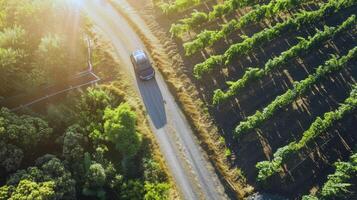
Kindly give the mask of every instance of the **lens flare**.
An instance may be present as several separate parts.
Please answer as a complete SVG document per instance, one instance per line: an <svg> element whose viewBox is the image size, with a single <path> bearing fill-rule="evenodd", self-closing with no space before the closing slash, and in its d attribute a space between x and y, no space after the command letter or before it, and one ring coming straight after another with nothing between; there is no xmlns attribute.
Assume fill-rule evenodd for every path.
<svg viewBox="0 0 357 200"><path fill-rule="evenodd" d="M72 6L80 8L83 6L84 2L84 0L66 0L67 3Z"/></svg>

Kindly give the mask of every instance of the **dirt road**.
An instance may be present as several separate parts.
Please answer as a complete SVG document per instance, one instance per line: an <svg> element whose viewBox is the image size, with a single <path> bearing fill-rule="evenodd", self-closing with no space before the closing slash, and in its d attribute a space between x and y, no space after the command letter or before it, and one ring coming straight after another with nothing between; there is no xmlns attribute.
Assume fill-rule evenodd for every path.
<svg viewBox="0 0 357 200"><path fill-rule="evenodd" d="M129 56L132 51L140 48L145 49L144 45L136 33L125 20L110 4L103 0L86 1L81 5L99 30L111 41L122 64L131 76L132 80L141 96L144 103L151 122L151 126L173 177L183 198L191 200L198 199L227 199L224 189L213 169L212 165L207 160L205 154L202 150L193 134L191 129L178 105L176 103L158 70L155 79L143 82L136 77ZM122 0L118 0L119 5L120 4ZM143 25L143 28L148 28Z"/></svg>

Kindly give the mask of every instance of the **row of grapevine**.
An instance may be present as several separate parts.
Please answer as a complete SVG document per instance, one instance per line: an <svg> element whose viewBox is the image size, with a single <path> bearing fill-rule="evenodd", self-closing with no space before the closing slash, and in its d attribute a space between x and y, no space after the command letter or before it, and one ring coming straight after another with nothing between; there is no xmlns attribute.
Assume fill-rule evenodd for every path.
<svg viewBox="0 0 357 200"><path fill-rule="evenodd" d="M212 11L207 13L203 12L194 11L191 15L190 17L179 20L179 22L171 25L170 32L173 36L178 37L182 37L182 34L188 31L205 23L231 13L237 9L243 7L256 4L257 2L258 4L260 0L228 0L214 6Z"/></svg>
<svg viewBox="0 0 357 200"><path fill-rule="evenodd" d="M203 62L195 65L194 70L194 74L196 78L200 79L203 75L208 73L212 71L216 66L228 65L235 57L244 55L248 53L255 48L259 47L267 43L280 35L289 31L298 29L303 26L311 25L321 20L326 17L338 12L339 11L347 8L357 4L357 0L331 0L322 6L318 10L314 11L302 11L296 14L295 17L281 23L279 23L272 27L264 30L255 34L251 37L244 39L242 42L231 45L226 52L222 55L218 55L212 56Z"/></svg>
<svg viewBox="0 0 357 200"><path fill-rule="evenodd" d="M287 63L287 61L293 58L302 54L305 54L312 49L327 40L333 38L333 37L351 27L355 27L356 23L356 16L352 15L338 27L325 27L323 31L318 31L314 36L307 39L301 38L299 43L292 47L288 50L282 53L278 56L268 60L263 68L249 68L245 73L242 78L234 82L227 82L229 85L229 89L225 92L219 89L215 90L213 98L213 104L217 104L221 103L238 94L239 90L245 87L251 82L260 79L266 75L273 70L278 68Z"/></svg>
<svg viewBox="0 0 357 200"><path fill-rule="evenodd" d="M191 17L179 20L179 23L176 24L172 24L170 29L169 31L171 34L173 36L182 38L182 34L189 31L190 30L195 27L197 27L204 23L208 21L208 16L206 13L202 12L195 11L191 13Z"/></svg>
<svg viewBox="0 0 357 200"><path fill-rule="evenodd" d="M191 55L204 48L213 45L214 43L230 34L234 31L239 29L249 24L254 22L258 22L266 18L270 18L281 12L295 7L309 0L273 0L268 4L262 5L258 5L251 11L243 16L238 20L234 19L223 25L220 30L205 30L198 34L194 40L189 42L184 43L184 48L187 55Z"/></svg>
<svg viewBox="0 0 357 200"><path fill-rule="evenodd" d="M279 172L284 162L291 156L299 152L304 147L313 140L321 134L325 132L331 127L339 120L340 120L349 113L353 112L357 107L357 85L354 85L349 97L337 109L333 111L328 112L324 114L323 118L318 117L311 125L303 134L302 138L297 142L292 142L285 146L278 149L273 155L273 159L270 161L261 161L256 164L256 168L259 170L257 180L260 181L266 181L270 177ZM337 61L334 65L331 61L332 68L337 67L341 61L335 60ZM356 47L354 50L356 55ZM346 57L339 59L347 59Z"/></svg>
<svg viewBox="0 0 357 200"><path fill-rule="evenodd" d="M301 199L306 200L331 199L347 199L357 191L350 190L353 185L353 180L356 180L357 176L357 153L353 153L348 162L339 162L333 163L336 169L334 173L328 176L326 183L323 186L320 194L316 195L311 195L305 196Z"/></svg>
<svg viewBox="0 0 357 200"><path fill-rule="evenodd" d="M294 83L293 88L288 90L283 94L279 96L261 111L256 111L256 113L248 117L246 121L242 121L236 128L234 132L235 133L235 137L240 138L244 134L260 126L264 122L271 118L278 110L288 105L294 101L299 97L304 94L319 80L329 74L338 70L342 69L349 60L355 58L357 55L357 47L350 51L348 55L339 59L334 57L326 62L325 64L318 67L315 73L310 75L305 79L299 82Z"/></svg>
<svg viewBox="0 0 357 200"><path fill-rule="evenodd" d="M173 14L184 10L192 6L200 4L203 1L201 0L176 0L172 3L168 3L164 2L158 3L159 8L161 9L163 13L168 15L169 14Z"/></svg>

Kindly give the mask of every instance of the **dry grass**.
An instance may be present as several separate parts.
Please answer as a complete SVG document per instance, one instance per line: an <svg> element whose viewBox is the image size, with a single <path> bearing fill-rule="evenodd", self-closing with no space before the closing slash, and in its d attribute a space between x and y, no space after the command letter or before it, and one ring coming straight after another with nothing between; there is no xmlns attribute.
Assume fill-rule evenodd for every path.
<svg viewBox="0 0 357 200"><path fill-rule="evenodd" d="M182 71L184 68L182 59L178 53L176 44L164 33L156 22L152 14L142 14L142 18L131 9L130 5L118 5L114 2L110 1L115 8L124 16L140 37L149 51L153 60L163 76L171 92L179 105L183 110L185 115L198 138L208 155L211 162L224 179L224 185L235 192L237 198L241 199L245 197L253 191L252 187L248 185L239 170L231 168L224 155L226 147L224 143L220 142L218 130L209 114L205 105L198 95L197 89L188 77Z"/></svg>
<svg viewBox="0 0 357 200"><path fill-rule="evenodd" d="M144 136L144 140L148 141L147 145L151 152L150 152L153 159L159 163L161 168L167 176L171 186L170 195L170 199L179 199L178 191L174 183L173 178L170 174L164 159L160 151L154 135L150 128L149 122L145 112L144 106L141 100L131 82L132 81L128 75L123 73L118 73L114 81L108 83L104 83L100 86L106 88L111 88L112 92L120 96L124 96L125 100L135 111L137 115L138 127L138 131ZM113 46L103 37L101 33L95 33L97 38L95 40L97 44L104 48L111 57L113 65L117 66L119 69L121 65L120 62L117 58Z"/></svg>

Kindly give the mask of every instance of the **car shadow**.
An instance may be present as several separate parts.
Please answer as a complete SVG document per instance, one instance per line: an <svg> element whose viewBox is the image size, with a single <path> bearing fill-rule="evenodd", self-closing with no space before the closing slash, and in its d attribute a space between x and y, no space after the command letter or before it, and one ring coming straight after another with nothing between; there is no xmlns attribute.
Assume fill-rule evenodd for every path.
<svg viewBox="0 0 357 200"><path fill-rule="evenodd" d="M163 127L167 124L167 120L165 108L165 102L163 98L162 94L155 78L151 79L152 80L143 81L136 77L137 82L139 90L145 105L147 112L151 119L156 129L159 129Z"/></svg>

